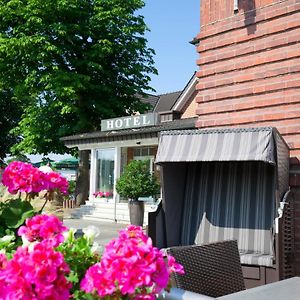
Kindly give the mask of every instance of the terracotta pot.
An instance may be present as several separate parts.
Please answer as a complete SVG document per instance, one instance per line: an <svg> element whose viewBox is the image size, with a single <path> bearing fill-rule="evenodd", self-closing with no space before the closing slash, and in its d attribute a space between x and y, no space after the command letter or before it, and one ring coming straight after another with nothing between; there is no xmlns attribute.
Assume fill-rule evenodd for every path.
<svg viewBox="0 0 300 300"><path fill-rule="evenodd" d="M133 200L129 200L128 204L129 210L130 223L133 225L139 226L143 226L144 212L144 201Z"/></svg>

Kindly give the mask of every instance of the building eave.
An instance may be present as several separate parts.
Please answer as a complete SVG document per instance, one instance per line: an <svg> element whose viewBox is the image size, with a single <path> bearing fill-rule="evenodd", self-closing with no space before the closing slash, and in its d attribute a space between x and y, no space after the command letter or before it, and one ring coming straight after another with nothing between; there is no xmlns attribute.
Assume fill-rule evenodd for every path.
<svg viewBox="0 0 300 300"><path fill-rule="evenodd" d="M119 141L141 139L149 139L157 137L160 131L166 130L183 129L190 129L195 128L195 123L198 118L190 118L177 120L161 123L155 126L121 130L115 131L107 131L105 132L99 131L91 133L85 133L77 135L69 136L61 138L60 140L63 141L66 146L71 148L76 147L82 144L90 144Z"/></svg>
<svg viewBox="0 0 300 300"><path fill-rule="evenodd" d="M176 102L172 108L173 111L182 111L182 110L187 102L195 91L196 90L196 86L198 82L198 80L196 76L196 71L193 76L188 83L184 89L181 94L178 98Z"/></svg>

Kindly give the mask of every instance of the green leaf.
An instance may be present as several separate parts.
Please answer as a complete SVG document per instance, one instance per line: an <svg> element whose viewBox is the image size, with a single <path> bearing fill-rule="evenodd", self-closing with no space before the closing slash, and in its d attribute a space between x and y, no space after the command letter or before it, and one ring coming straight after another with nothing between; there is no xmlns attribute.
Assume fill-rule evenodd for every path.
<svg viewBox="0 0 300 300"><path fill-rule="evenodd" d="M75 284L79 282L78 274L73 271L72 270L68 276L68 281L72 282L74 284L75 282Z"/></svg>
<svg viewBox="0 0 300 300"><path fill-rule="evenodd" d="M34 215L34 211L32 205L27 201L23 201L20 199L13 199L15 200L10 200L9 205L5 208L3 210L1 214L1 216L8 228L17 228L21 226L25 221L28 218L33 216Z"/></svg>

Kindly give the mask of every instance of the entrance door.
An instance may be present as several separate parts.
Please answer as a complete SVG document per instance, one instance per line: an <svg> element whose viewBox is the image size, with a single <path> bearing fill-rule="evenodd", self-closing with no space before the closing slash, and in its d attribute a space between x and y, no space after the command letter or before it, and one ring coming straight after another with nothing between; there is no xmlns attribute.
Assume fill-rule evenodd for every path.
<svg viewBox="0 0 300 300"><path fill-rule="evenodd" d="M115 156L115 149L113 148L110 148L106 149L101 149L97 150L97 173L96 192L103 192L106 199L107 198L113 198L114 182L114 178Z"/></svg>

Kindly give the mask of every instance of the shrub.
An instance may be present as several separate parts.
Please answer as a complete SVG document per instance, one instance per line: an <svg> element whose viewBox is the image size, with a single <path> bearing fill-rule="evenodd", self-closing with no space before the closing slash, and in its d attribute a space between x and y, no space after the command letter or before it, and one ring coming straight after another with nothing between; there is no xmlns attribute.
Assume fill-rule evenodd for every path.
<svg viewBox="0 0 300 300"><path fill-rule="evenodd" d="M159 193L160 186L156 177L151 174L149 168L149 160L132 160L125 168L124 172L117 181L116 188L117 192L123 197L134 200L138 200L139 197L144 197L153 196Z"/></svg>

